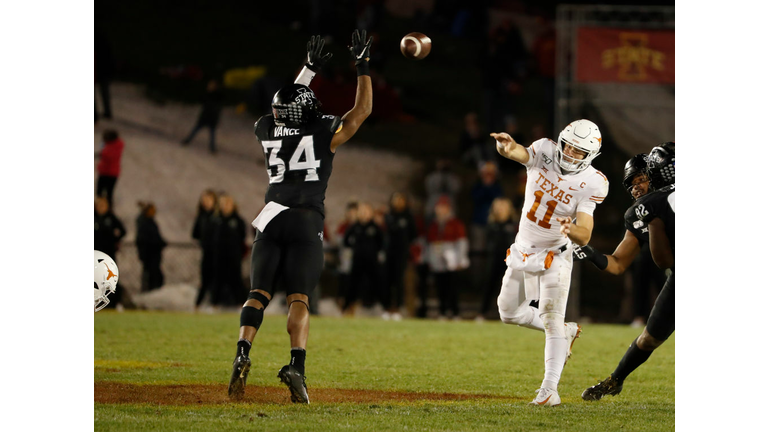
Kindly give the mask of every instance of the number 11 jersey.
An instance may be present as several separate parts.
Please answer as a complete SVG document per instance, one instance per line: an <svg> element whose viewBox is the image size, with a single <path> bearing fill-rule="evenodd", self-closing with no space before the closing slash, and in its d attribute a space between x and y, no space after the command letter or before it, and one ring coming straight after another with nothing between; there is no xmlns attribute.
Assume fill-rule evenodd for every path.
<svg viewBox="0 0 768 432"><path fill-rule="evenodd" d="M310 122L298 128L294 128L276 125L272 114L260 118L254 125L255 134L264 152L266 169L269 177L269 184L265 197L265 203L272 201L291 208L311 208L317 210L324 217L324 199L328 181L331 175L334 154L331 150L331 141L335 133L341 130L342 124L341 118L330 115L322 115Z"/></svg>
<svg viewBox="0 0 768 432"><path fill-rule="evenodd" d="M564 245L567 240L560 232L560 224L555 218L569 216L574 220L579 212L592 216L597 205L603 202L607 195L610 183L603 174L590 165L584 170L575 174L563 174L555 159L556 143L544 137L525 148L529 154L529 161L525 164L527 171L527 178L524 203L516 243L524 247L537 248L551 248Z"/></svg>

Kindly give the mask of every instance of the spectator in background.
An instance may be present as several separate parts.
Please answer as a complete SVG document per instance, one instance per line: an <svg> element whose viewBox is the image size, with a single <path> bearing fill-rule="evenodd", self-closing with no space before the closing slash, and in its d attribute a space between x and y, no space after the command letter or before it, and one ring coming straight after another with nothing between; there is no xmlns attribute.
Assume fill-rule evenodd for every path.
<svg viewBox="0 0 768 432"><path fill-rule="evenodd" d="M415 267L417 278L417 291L420 302L419 306L415 313L418 318L426 318L428 313L429 281L429 264L426 256L427 252L427 247L426 232L427 228L424 215L425 212L419 201L412 202L414 220L417 236L415 240L411 243L410 252L410 258Z"/></svg>
<svg viewBox="0 0 768 432"><path fill-rule="evenodd" d="M402 316L400 312L403 305L404 287L404 275L410 252L410 245L416 239L417 235L414 219L410 212L406 195L402 193L395 192L390 199L390 210L385 217L385 233L386 245L385 250L386 254L385 289L388 293L389 301L383 305L387 311L384 316L385 319L391 318L396 321L402 320Z"/></svg>
<svg viewBox="0 0 768 432"><path fill-rule="evenodd" d="M380 292L381 286L379 279L380 254L383 250L383 234L381 229L373 220L373 210L370 204L360 202L357 213L357 221L349 227L344 238L344 244L352 249L352 264L350 278L350 284L343 309L346 314L354 315L354 306L360 297L365 307L373 306L375 299L381 296Z"/></svg>
<svg viewBox="0 0 768 432"><path fill-rule="evenodd" d="M486 229L486 245L485 250L487 258L482 286L483 290L480 312L476 319L478 321L484 320L493 302L500 292L501 282L507 267L505 260L507 250L514 242L518 229L519 215L509 198L499 197L493 201Z"/></svg>
<svg viewBox="0 0 768 432"><path fill-rule="evenodd" d="M120 173L121 159L124 147L124 143L115 130L109 129L103 132L102 137L103 141L98 163L97 168L98 175L97 184L97 196L105 196L111 209L113 205L113 193L115 185Z"/></svg>
<svg viewBox="0 0 768 432"><path fill-rule="evenodd" d="M156 213L156 208L154 204L150 202L139 202L140 213L136 221L136 242L139 258L143 265L141 281L141 291L146 292L163 286L164 282L164 276L161 269L162 251L167 245L160 233L154 218Z"/></svg>
<svg viewBox="0 0 768 432"><path fill-rule="evenodd" d="M105 197L100 196L95 199L94 243L94 249L103 252L112 258L116 263L118 262L116 254L119 247L120 240L125 236L126 232L122 223L111 211L109 203ZM122 294L122 290L117 289L112 298L113 300L107 306L107 308L113 308L121 303Z"/></svg>
<svg viewBox="0 0 768 432"><path fill-rule="evenodd" d="M496 152L487 138L486 134L482 131L479 123L477 113L471 112L465 115L464 123L465 127L461 135L459 145L462 161L474 169L478 169L487 162L496 160Z"/></svg>
<svg viewBox="0 0 768 432"><path fill-rule="evenodd" d="M479 171L480 177L473 187L471 193L473 204L473 212L470 233L470 242L473 251L485 249L485 229L489 219L489 215L493 201L503 195L502 187L497 177L497 169L496 165L490 162L486 162Z"/></svg>
<svg viewBox="0 0 768 432"><path fill-rule="evenodd" d="M196 307L199 307L203 300L206 293L210 293L211 297L211 304L219 304L219 293L216 287L216 252L215 235L217 223L218 202L218 198L216 194L213 190L208 189L202 193L199 201L197 213L192 232L192 237L197 240L202 249L201 270L201 285L196 300Z"/></svg>
<svg viewBox="0 0 768 432"><path fill-rule="evenodd" d="M218 288L223 299L223 305L239 305L246 301L247 291L243 284L242 267L242 260L247 249L245 244L246 226L245 221L239 216L234 199L230 195L221 194L219 198L220 220L216 234L217 270L217 280L219 284Z"/></svg>
<svg viewBox="0 0 768 432"><path fill-rule="evenodd" d="M458 218L454 217L450 201L447 196L443 196L438 199L434 210L435 216L427 231L428 253L428 259L430 270L434 274L435 285L440 301L440 317L444 320L449 310L454 320L460 320L458 287L455 280L455 273L469 267L468 248L468 243L465 226Z"/></svg>
<svg viewBox="0 0 768 432"><path fill-rule="evenodd" d="M122 223L112 212L109 203L105 197L99 196L95 201L94 249L101 251L108 255L115 260L120 240L125 236L126 232Z"/></svg>
<svg viewBox="0 0 768 432"><path fill-rule="evenodd" d="M110 45L102 31L97 30L94 34L95 50L94 64L95 68L95 82L98 86L102 102L103 116L106 119L111 119L112 117L109 87L114 75L114 65L112 53ZM96 111L95 117L95 121L98 121L98 111Z"/></svg>
<svg viewBox="0 0 768 432"><path fill-rule="evenodd" d="M188 145L194 138L198 131L204 127L209 128L209 133L210 137L209 144L209 151L214 155L217 151L215 136L215 131L219 121L223 102L223 93L216 79L210 79L207 85L206 94L203 101L203 106L197 120L196 124L189 134L182 142L183 145Z"/></svg>
<svg viewBox="0 0 768 432"><path fill-rule="evenodd" d="M434 216L435 203L442 197L448 200L452 212L455 212L455 198L461 188L461 181L458 175L453 172L451 161L446 159L437 160L436 169L425 178L425 185L427 196L427 200L425 204L426 211L425 217L428 224Z"/></svg>
<svg viewBox="0 0 768 432"><path fill-rule="evenodd" d="M357 221L358 203L355 201L348 201L346 208L344 220L340 223L336 231L335 241L338 248L339 263L338 266L338 286L337 301L340 307L344 307L349 289L351 268L352 269L353 249L345 244L345 238L347 230Z"/></svg>

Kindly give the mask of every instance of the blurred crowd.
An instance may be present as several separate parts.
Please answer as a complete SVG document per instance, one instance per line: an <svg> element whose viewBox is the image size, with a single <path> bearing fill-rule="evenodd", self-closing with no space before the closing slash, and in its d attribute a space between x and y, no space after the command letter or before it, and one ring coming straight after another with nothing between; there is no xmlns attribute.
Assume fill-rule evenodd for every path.
<svg viewBox="0 0 768 432"><path fill-rule="evenodd" d="M334 228L324 227L327 278L322 279L311 304L313 314L318 312L318 298L335 297L339 310L346 315L379 315L385 319L399 320L407 316L444 319L494 319L497 314L495 303L506 267L504 259L517 234L524 181L522 177L512 182L514 190L504 189L496 158L477 135L479 127L474 113L467 114L466 129L460 138L465 164L476 169L473 182L467 189L451 159L439 159L424 179L424 195L415 199L410 191L396 191L387 203L374 203L351 199L346 206L344 219ZM228 193L209 189L201 192L195 218L191 223L190 237L202 251L199 266L200 283L195 301L196 308L211 306L215 308L237 307L245 301L250 285L243 275L243 265L249 266L250 246L247 242L255 236L254 230L239 213L235 198ZM94 247L117 260L117 251L126 231L124 224L112 211L113 192L120 175L121 158L125 144L114 129L106 129L102 135L103 142L98 155L95 208ZM147 292L165 285L162 263L163 250L168 246L155 219L158 210L152 201L140 201L135 221L137 254L142 266L140 292ZM633 285L634 324L641 325L649 311L651 285L661 287L644 252L636 263ZM457 216L459 206L469 206L471 210L465 220ZM111 308L121 304L122 290L118 290Z"/></svg>
<svg viewBox="0 0 768 432"><path fill-rule="evenodd" d="M521 2L445 2L414 2L409 17L415 28L429 35L450 35L472 44L474 55L469 66L481 71L482 88L470 109L457 115L453 124L464 124L455 146L448 145L420 185L412 190L394 192L388 204L349 200L344 221L325 231L326 273L315 298L335 296L338 307L347 315L370 310L388 319L400 319L404 316L489 319L496 315L495 300L505 268L503 259L516 234L525 183L525 168L498 155L488 132L504 131L523 144L550 135L554 126L555 29L550 9ZM235 198L221 191L202 191L195 220L191 222L191 238L201 250L200 279L195 305L240 306L250 286L241 266L247 265L253 229L238 213ZM400 56L396 48L380 44L383 34L392 37L385 25L387 15L396 13L379 0L356 2L354 6L322 0L310 2L308 12L302 17L277 13L275 23L294 30L324 35L327 42L348 39L348 29L339 22L353 22L373 35L372 81L376 108L370 122L385 121L411 122L415 119L403 111L400 91L384 76L393 56ZM236 99L254 113L268 113L272 95L294 76L258 75L233 98L223 66L218 63L214 71L191 65L160 69L160 75L173 80L194 82L201 111L180 144L192 145L199 132L206 129L208 151L218 153L216 134L224 101ZM105 130L99 156L95 206L95 247L116 259L116 251L126 232L120 218L113 214L113 192L120 177L120 159L125 145L114 129ZM136 235L137 254L142 266L141 291L155 290L166 282L162 269L163 250L168 247L155 220L158 208L150 201L137 202ZM317 75L312 86L327 112L343 112L354 98L355 78L343 62L336 62ZM116 37L97 30L95 36L96 121L112 118L109 87L120 68L107 40ZM636 322L648 315L648 286L656 283L643 277L647 263L638 263L634 302ZM264 4L264 16L271 16L268 8L282 6Z"/></svg>

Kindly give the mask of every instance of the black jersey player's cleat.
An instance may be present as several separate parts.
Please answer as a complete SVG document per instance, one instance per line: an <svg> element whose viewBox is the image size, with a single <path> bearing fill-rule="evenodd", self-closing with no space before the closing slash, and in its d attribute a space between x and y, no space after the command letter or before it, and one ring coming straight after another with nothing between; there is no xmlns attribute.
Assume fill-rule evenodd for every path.
<svg viewBox="0 0 768 432"><path fill-rule="evenodd" d="M295 403L302 403L309 404L309 399L306 384L306 377L299 373L297 369L290 365L286 365L278 372L278 377L289 389L291 393L291 401Z"/></svg>
<svg viewBox="0 0 768 432"><path fill-rule="evenodd" d="M611 375L607 378L596 385L585 390L582 394L582 399L589 401L595 400L599 400L606 395L617 395L623 390L623 382L620 382Z"/></svg>
<svg viewBox="0 0 768 432"><path fill-rule="evenodd" d="M229 397L234 398L239 398L244 395L246 382L249 371L250 370L251 362L248 356L241 355L236 357L233 363L233 368L228 390Z"/></svg>

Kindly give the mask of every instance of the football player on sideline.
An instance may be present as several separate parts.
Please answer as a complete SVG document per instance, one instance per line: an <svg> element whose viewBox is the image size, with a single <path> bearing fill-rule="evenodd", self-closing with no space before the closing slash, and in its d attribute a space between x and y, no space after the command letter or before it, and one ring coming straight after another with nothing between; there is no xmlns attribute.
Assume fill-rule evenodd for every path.
<svg viewBox="0 0 768 432"><path fill-rule="evenodd" d="M674 271L675 177L674 171L675 155L675 142L666 142L652 149L645 166L644 155L638 155L629 160L625 168L624 184L636 201L625 213L625 236L612 255L604 255L590 246L584 246L574 252L575 259L588 259L600 269L613 274L622 274L640 251L642 245L647 242L650 246L652 256L657 266L663 269L670 269L667 279L654 304L646 326L640 336L634 340L614 371L609 377L584 391L581 397L585 400L599 400L606 395L617 395L622 391L624 379L647 360L655 349L659 347L674 331L675 318ZM642 165L643 171L636 171ZM648 193L649 187L653 192Z"/></svg>
<svg viewBox="0 0 768 432"><path fill-rule="evenodd" d="M502 281L501 291L497 301L501 319L504 323L517 325L545 332L545 376L532 405L555 406L561 402L557 389L563 367L570 356L573 343L582 330L577 323L565 323L564 318L571 277L573 243L584 246L590 240L594 223L593 214L597 204L602 203L608 193L609 183L606 177L590 164L599 153L602 139L598 127L590 120L577 120L566 126L560 134L557 143L547 138L537 140L527 148L520 145L506 133L491 133L497 142L497 150L503 156L523 164L527 170L526 195L518 235L508 251L506 261L508 267Z"/></svg>
<svg viewBox="0 0 768 432"><path fill-rule="evenodd" d="M272 114L261 117L255 124L255 135L264 152L269 183L265 198L266 205L252 224L256 230L251 259L251 291L241 311L239 337L228 390L230 397L239 397L243 395L251 363L249 352L277 283L286 288L288 309L287 328L290 338L290 363L279 370L278 377L289 388L293 403L309 403L305 377L305 363L309 326L309 293L317 285L323 266L323 237L324 199L336 149L351 138L372 111L372 89L369 67L371 38L366 40L366 31L354 31L350 48L357 70L357 89L354 107L341 118L331 115L324 115L319 111L320 103L308 85L321 66L330 58L331 54L321 55L324 42L319 36L313 36L307 46L307 63L294 83L279 90L272 100Z"/></svg>

